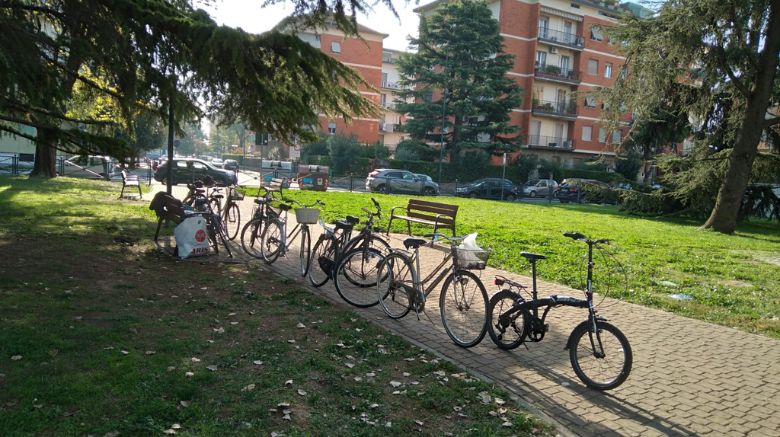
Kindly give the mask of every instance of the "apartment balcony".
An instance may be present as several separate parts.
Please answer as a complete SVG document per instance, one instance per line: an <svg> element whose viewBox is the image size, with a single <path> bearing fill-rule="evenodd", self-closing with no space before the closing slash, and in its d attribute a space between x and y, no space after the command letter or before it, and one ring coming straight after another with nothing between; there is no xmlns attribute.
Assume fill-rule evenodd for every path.
<svg viewBox="0 0 780 437"><path fill-rule="evenodd" d="M574 148L574 143L572 139L549 136L529 135L527 147L532 148L556 149L571 150Z"/></svg>
<svg viewBox="0 0 780 437"><path fill-rule="evenodd" d="M383 81L382 83L381 81L381 87L386 89L395 90L404 90L404 86L403 88L400 83Z"/></svg>
<svg viewBox="0 0 780 437"><path fill-rule="evenodd" d="M379 125L379 131L382 132L387 133L400 132L401 128L401 125L399 124L380 122Z"/></svg>
<svg viewBox="0 0 780 437"><path fill-rule="evenodd" d="M576 119L576 100L562 101L550 101L534 99L532 103L532 115L543 116L572 120Z"/></svg>
<svg viewBox="0 0 780 437"><path fill-rule="evenodd" d="M583 50L584 42L583 38L573 33L567 33L559 30L555 30L547 28L538 28L538 40L550 44L566 48L569 48L577 50Z"/></svg>
<svg viewBox="0 0 780 437"><path fill-rule="evenodd" d="M554 65L536 65L534 71L534 77L537 79L573 85L576 85L580 83L580 79L578 73L572 69L562 69L561 67Z"/></svg>

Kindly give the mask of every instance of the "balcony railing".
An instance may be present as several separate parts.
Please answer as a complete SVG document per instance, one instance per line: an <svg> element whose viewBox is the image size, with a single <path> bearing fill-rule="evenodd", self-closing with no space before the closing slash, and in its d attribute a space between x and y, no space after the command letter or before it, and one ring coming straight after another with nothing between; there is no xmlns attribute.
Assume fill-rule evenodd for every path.
<svg viewBox="0 0 780 437"><path fill-rule="evenodd" d="M583 42L583 38L573 33L568 33L543 27L538 29L538 39L541 41L562 45L578 49L582 49L584 44Z"/></svg>
<svg viewBox="0 0 780 437"><path fill-rule="evenodd" d="M538 115L547 115L571 118L576 118L576 100L562 101L554 101L538 100L534 99L532 103L532 113Z"/></svg>
<svg viewBox="0 0 780 437"><path fill-rule="evenodd" d="M580 81L579 75L572 69L564 69L558 66L552 65L536 65L534 72L536 78L555 80L570 83L579 83Z"/></svg>
<svg viewBox="0 0 780 437"><path fill-rule="evenodd" d="M383 81L382 83L381 81L381 87L383 88L396 90L400 90L404 89L401 85L400 83Z"/></svg>
<svg viewBox="0 0 780 437"><path fill-rule="evenodd" d="M401 128L401 124L394 124L390 123L380 122L379 124L379 128L380 132L391 133L395 132L399 132Z"/></svg>
<svg viewBox="0 0 780 437"><path fill-rule="evenodd" d="M570 150L574 148L573 140L564 138L549 136L529 135L528 140L528 147L538 147L556 149L563 149Z"/></svg>

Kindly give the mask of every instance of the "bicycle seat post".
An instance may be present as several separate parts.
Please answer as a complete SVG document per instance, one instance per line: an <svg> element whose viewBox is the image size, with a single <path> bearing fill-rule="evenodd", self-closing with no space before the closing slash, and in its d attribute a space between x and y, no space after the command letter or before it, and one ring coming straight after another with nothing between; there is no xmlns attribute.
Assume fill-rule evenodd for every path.
<svg viewBox="0 0 780 437"><path fill-rule="evenodd" d="M537 278L536 265L537 259L533 258L529 260L531 264L532 270L532 287L533 299L536 300L537 298Z"/></svg>

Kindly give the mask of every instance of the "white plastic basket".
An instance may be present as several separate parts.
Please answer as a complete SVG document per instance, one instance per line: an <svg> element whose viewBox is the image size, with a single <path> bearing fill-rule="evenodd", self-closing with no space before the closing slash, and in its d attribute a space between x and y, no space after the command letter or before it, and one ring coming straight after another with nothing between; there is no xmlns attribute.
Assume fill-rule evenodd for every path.
<svg viewBox="0 0 780 437"><path fill-rule="evenodd" d="M484 270L492 251L491 249L483 250L485 249L470 249L456 248L457 264L459 269L480 270Z"/></svg>
<svg viewBox="0 0 780 437"><path fill-rule="evenodd" d="M315 208L299 208L295 210L296 217L297 223L313 224L317 224L319 218L320 210Z"/></svg>

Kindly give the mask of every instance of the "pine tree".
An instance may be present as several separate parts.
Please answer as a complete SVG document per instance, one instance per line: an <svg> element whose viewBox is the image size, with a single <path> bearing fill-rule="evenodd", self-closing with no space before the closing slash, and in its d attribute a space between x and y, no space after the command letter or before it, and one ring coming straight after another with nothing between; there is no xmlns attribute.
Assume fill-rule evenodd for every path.
<svg viewBox="0 0 780 437"><path fill-rule="evenodd" d="M467 0L443 4L432 16L420 18L419 38L411 39L411 45L417 49L416 53L401 56L399 67L402 76L401 85L406 90L400 93L402 101L398 103L398 110L408 114L409 118L403 128L414 139L436 145L442 140L452 162L457 162L462 149L480 149L490 152L517 147L517 127L509 124L509 111L521 105L521 89L505 75L512 67L513 57L504 53L498 22L492 17L489 9L483 1Z"/></svg>

